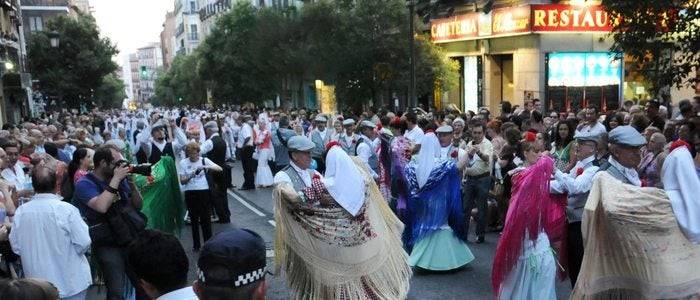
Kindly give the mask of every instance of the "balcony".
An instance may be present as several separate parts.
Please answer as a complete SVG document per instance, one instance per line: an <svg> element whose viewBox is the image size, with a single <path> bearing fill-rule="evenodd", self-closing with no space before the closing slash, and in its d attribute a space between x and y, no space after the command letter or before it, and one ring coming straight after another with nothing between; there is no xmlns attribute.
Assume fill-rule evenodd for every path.
<svg viewBox="0 0 700 300"><path fill-rule="evenodd" d="M29 11L48 11L65 12L69 12L69 0L24 0L21 4L21 9Z"/></svg>
<svg viewBox="0 0 700 300"><path fill-rule="evenodd" d="M218 0L217 2L209 4L199 10L200 21L204 21L208 19L213 16L217 15L222 12L231 9L231 0Z"/></svg>
<svg viewBox="0 0 700 300"><path fill-rule="evenodd" d="M180 23L177 27L175 32L175 36L178 37L183 34L185 30L184 23Z"/></svg>

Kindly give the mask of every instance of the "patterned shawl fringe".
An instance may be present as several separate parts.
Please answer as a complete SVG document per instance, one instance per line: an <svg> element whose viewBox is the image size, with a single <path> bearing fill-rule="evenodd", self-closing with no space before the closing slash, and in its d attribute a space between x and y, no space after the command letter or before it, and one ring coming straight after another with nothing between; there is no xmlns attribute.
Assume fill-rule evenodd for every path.
<svg viewBox="0 0 700 300"><path fill-rule="evenodd" d="M283 268L289 286L291 299L397 299L406 299L408 292L412 271L408 263L408 255L403 249L400 237L403 230L403 223L396 217L383 199L377 186L372 180L368 180L369 172L363 164L353 157L355 164L359 167L362 174L369 186L369 197L367 201L369 205L373 205L378 211L385 223L386 229L380 237L385 241L383 249L379 251L378 257L357 265L348 265L340 272L335 271L327 264L333 262L323 261L309 253L297 253L300 249L295 241L290 238L290 232L286 225L290 220L285 212L286 208L281 193L281 186L272 191L275 204L276 231L275 250L275 271L278 275ZM381 221L371 220L373 226ZM326 282L333 282L334 284L324 284L319 278ZM374 266L368 269L367 265Z"/></svg>

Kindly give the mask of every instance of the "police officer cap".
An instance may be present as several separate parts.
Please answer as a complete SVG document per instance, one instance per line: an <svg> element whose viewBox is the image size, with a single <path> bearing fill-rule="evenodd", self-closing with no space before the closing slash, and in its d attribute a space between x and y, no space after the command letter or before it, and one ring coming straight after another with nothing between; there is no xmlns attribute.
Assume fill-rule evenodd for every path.
<svg viewBox="0 0 700 300"><path fill-rule="evenodd" d="M319 115L316 116L315 121L316 122L325 122L323 123L327 122L327 118L324 116L319 114Z"/></svg>
<svg viewBox="0 0 700 300"><path fill-rule="evenodd" d="M200 283L206 286L212 286L237 289L264 279L266 271L266 252L265 243L261 236L251 230L243 229L232 229L219 233L204 244L197 262L198 272L197 276Z"/></svg>
<svg viewBox="0 0 700 300"><path fill-rule="evenodd" d="M451 126L447 125L442 125L434 132L439 133L451 133L453 132L453 128Z"/></svg>
<svg viewBox="0 0 700 300"><path fill-rule="evenodd" d="M579 141L591 141L597 143L599 143L600 136L595 134L593 134L590 132L578 132L573 138Z"/></svg>
<svg viewBox="0 0 700 300"><path fill-rule="evenodd" d="M366 120L365 120L360 123L361 125L361 127L366 128L375 128L376 126L375 124L370 121Z"/></svg>
<svg viewBox="0 0 700 300"><path fill-rule="evenodd" d="M304 152L309 151L314 148L315 148L315 144L308 138L304 136L293 136L288 140L287 145L288 149L291 151L300 151Z"/></svg>
<svg viewBox="0 0 700 300"><path fill-rule="evenodd" d="M609 143L616 144L625 146L636 147L641 147L647 143L645 138L635 129L631 126L627 125L628 126L619 126L609 132Z"/></svg>
<svg viewBox="0 0 700 300"><path fill-rule="evenodd" d="M343 127L344 126L354 125L355 123L355 121L351 118L347 119L342 122Z"/></svg>

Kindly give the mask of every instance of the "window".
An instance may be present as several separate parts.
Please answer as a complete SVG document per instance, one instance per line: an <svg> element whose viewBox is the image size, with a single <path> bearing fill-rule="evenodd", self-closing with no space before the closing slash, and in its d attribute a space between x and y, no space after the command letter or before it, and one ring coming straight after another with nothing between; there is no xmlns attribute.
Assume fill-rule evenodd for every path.
<svg viewBox="0 0 700 300"><path fill-rule="evenodd" d="M194 11L195 13L197 9L196 8L196 2L194 1L190 1L190 12L194 13Z"/></svg>
<svg viewBox="0 0 700 300"><path fill-rule="evenodd" d="M30 31L34 32L35 31L42 31L43 29L43 22L42 17L30 17L29 19Z"/></svg>
<svg viewBox="0 0 700 300"><path fill-rule="evenodd" d="M191 24L190 27L190 40L198 40L198 36L197 25L195 24Z"/></svg>

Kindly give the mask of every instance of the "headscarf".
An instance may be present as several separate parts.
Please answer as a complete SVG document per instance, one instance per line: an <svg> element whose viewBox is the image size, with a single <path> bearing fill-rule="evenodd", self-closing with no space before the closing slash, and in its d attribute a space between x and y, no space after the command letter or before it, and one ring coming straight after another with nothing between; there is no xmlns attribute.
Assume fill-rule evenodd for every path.
<svg viewBox="0 0 700 300"><path fill-rule="evenodd" d="M356 216L364 203L365 195L365 187L362 176L356 166L346 152L340 146L332 146L328 152L326 159L326 172L322 181L329 193L337 203L354 216Z"/></svg>
<svg viewBox="0 0 700 300"><path fill-rule="evenodd" d="M672 150L663 163L661 179L663 183L664 189L670 200L673 210L675 216L683 233L689 241L695 244L700 243L700 219L696 216L700 215L700 196L697 192L698 187L700 187L700 181L695 170L692 156L686 146L679 146Z"/></svg>
<svg viewBox="0 0 700 300"><path fill-rule="evenodd" d="M426 183L433 169L436 165L436 159L440 158L441 151L441 147L438 139L433 132L426 133L421 141L421 147L418 156L417 161L416 176L419 187L423 187Z"/></svg>

